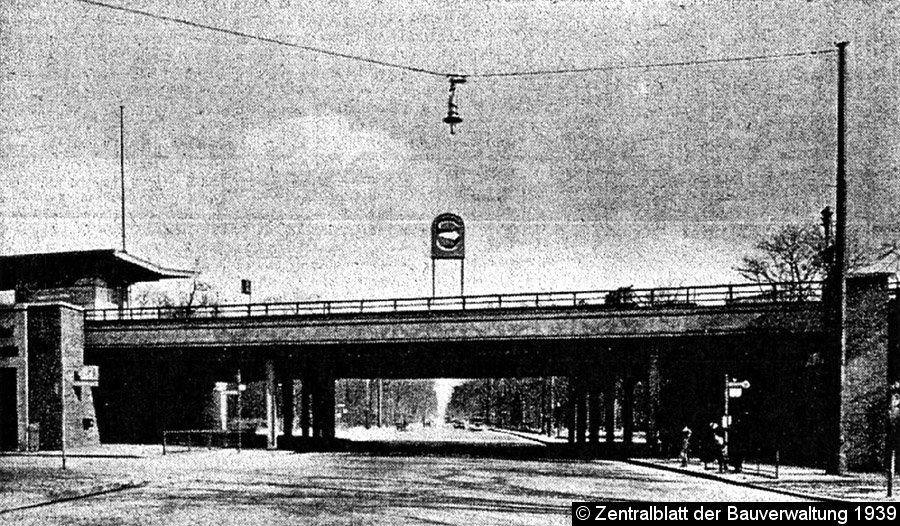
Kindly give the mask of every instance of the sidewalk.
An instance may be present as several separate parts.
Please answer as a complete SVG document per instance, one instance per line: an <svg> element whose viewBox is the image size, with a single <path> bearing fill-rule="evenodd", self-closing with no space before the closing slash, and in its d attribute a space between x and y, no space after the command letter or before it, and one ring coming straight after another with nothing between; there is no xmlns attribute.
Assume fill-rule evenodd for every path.
<svg viewBox="0 0 900 526"><path fill-rule="evenodd" d="M710 463L706 469L703 464L694 458L687 467L682 467L678 459L629 459L630 464L682 473L682 474L717 480L732 484L762 489L797 497L828 501L881 501L900 502L900 487L900 477L895 475L893 497L889 499L886 495L886 475L882 473L848 473L842 476L826 475L822 469L791 466L779 466L776 479L776 467L770 464L745 463L743 472L739 473L732 472L718 473L715 463ZM566 439L551 438L538 434L496 429L496 431L547 444L557 444L564 443Z"/></svg>
<svg viewBox="0 0 900 526"><path fill-rule="evenodd" d="M61 451L13 452L3 452L0 456L0 523L3 523L3 514L13 510L41 506L51 503L77 499L139 487L147 483L147 461L162 458L161 446L121 445L103 445L66 450L66 470L62 469Z"/></svg>
<svg viewBox="0 0 900 526"><path fill-rule="evenodd" d="M897 489L898 477L894 480L894 495L890 500L886 496L886 475L882 473L848 473L842 476L826 475L822 469L791 466L779 466L777 479L774 465L747 463L741 473L729 472L719 474L715 463L710 463L707 470L701 462L694 459L686 467L682 467L678 459L634 459L627 462L638 465L673 471L693 476L719 480L732 484L769 490L787 495L829 501L883 501L900 502Z"/></svg>

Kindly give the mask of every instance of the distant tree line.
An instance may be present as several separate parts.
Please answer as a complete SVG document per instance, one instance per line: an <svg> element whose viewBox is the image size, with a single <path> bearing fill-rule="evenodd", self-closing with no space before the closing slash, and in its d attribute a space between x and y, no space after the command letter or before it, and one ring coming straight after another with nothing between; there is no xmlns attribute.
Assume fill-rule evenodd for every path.
<svg viewBox="0 0 900 526"><path fill-rule="evenodd" d="M454 388L447 411L447 418L462 420L481 419L488 425L504 428L549 433L554 429L564 424L567 401L568 381L565 377L544 378L510 378L469 380Z"/></svg>
<svg viewBox="0 0 900 526"><path fill-rule="evenodd" d="M382 424L387 426L403 423L421 422L433 419L437 413L437 400L433 380L381 380L381 402ZM348 426L377 426L378 396L378 380L347 379L336 382L336 409L339 415L338 424Z"/></svg>

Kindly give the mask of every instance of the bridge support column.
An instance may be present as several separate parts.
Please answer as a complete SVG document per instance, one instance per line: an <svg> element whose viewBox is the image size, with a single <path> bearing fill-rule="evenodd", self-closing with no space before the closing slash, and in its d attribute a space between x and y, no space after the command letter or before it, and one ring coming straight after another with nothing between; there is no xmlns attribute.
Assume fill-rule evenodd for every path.
<svg viewBox="0 0 900 526"><path fill-rule="evenodd" d="M267 449L273 449L277 447L277 420L275 398L276 385L275 374L275 367L272 359L265 362L266 378L265 391L267 430Z"/></svg>
<svg viewBox="0 0 900 526"><path fill-rule="evenodd" d="M315 378L310 377L308 382L310 386L311 406L311 423L312 430L311 434L312 438L317 439L323 438L323 413L322 409L323 403L323 383L318 373Z"/></svg>
<svg viewBox="0 0 900 526"><path fill-rule="evenodd" d="M648 392L649 404L647 418L647 443L653 455L659 455L659 430L658 421L660 388L659 351L653 350L649 356L648 371Z"/></svg>
<svg viewBox="0 0 900 526"><path fill-rule="evenodd" d="M285 364L281 377L282 391L282 427L283 435L281 449L287 449L292 447L292 443L294 420L294 390L293 375L289 364Z"/></svg>
<svg viewBox="0 0 900 526"><path fill-rule="evenodd" d="M633 443L634 423L634 389L636 381L633 375L630 372L623 380L622 412L623 428L623 440L624 444L629 445Z"/></svg>
<svg viewBox="0 0 900 526"><path fill-rule="evenodd" d="M575 390L576 402L575 406L576 410L575 421L576 419L576 442L579 444L586 444L587 418L587 399L585 386L586 382L583 376L576 376Z"/></svg>
<svg viewBox="0 0 900 526"><path fill-rule="evenodd" d="M567 438L569 444L575 444L575 431L576 423L575 406L576 402L575 385L576 378L571 374L568 378L567 393L566 416Z"/></svg>
<svg viewBox="0 0 900 526"><path fill-rule="evenodd" d="M615 404L616 388L615 375L608 373L604 376L603 387L604 426L605 428L606 442L611 443L615 441Z"/></svg>
<svg viewBox="0 0 900 526"><path fill-rule="evenodd" d="M311 399L311 382L308 374L304 374L301 383L301 407L300 418L301 436L304 438L310 438L310 421Z"/></svg>
<svg viewBox="0 0 900 526"><path fill-rule="evenodd" d="M335 412L335 403L336 399L334 369L329 362L325 379L325 383L323 391L324 392L322 408L323 414L323 438L327 441L332 441L335 437L335 429L336 425Z"/></svg>
<svg viewBox="0 0 900 526"><path fill-rule="evenodd" d="M589 439L592 444L598 444L600 441L600 424L601 418L600 389L597 383L596 377L593 377L588 387L589 423L589 430L588 428Z"/></svg>

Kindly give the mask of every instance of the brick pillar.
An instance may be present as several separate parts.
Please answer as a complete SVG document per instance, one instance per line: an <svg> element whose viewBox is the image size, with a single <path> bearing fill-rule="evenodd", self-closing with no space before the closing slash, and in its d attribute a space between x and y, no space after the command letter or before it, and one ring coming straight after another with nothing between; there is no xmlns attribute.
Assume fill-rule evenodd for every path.
<svg viewBox="0 0 900 526"><path fill-rule="evenodd" d="M851 470L878 469L883 465L887 439L889 404L888 385L888 330L889 292L887 288L889 273L873 273L848 276L847 285L847 338L845 372L841 395L844 436L844 449L847 454L847 465Z"/></svg>

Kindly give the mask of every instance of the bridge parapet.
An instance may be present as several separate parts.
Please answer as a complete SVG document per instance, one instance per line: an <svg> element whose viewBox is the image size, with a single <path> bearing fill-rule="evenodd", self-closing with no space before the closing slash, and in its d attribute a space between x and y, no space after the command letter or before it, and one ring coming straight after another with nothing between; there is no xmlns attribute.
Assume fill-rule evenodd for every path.
<svg viewBox="0 0 900 526"><path fill-rule="evenodd" d="M499 294L464 296L315 301L275 303L238 304L206 306L143 307L139 308L87 310L85 316L88 321L144 320L191 318L243 318L285 316L330 316L389 313L432 312L507 309L578 308L588 307L617 310L703 307L750 303L783 303L816 302L821 300L822 282L786 282L771 284L743 284L637 289L629 287L607 290Z"/></svg>

